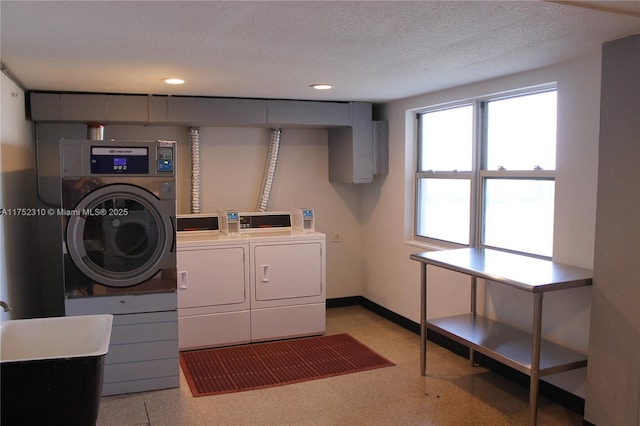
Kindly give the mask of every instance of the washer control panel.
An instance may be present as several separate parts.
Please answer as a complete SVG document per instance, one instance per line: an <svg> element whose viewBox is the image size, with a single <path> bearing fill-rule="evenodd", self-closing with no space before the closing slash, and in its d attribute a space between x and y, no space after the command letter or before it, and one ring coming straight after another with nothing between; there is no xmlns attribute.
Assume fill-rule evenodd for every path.
<svg viewBox="0 0 640 426"><path fill-rule="evenodd" d="M91 146L91 174L148 174L149 170L149 151L147 147L102 146Z"/></svg>
<svg viewBox="0 0 640 426"><path fill-rule="evenodd" d="M176 142L163 140L153 141L125 141L61 140L60 146L61 172L61 177L88 176L119 176L174 177L175 173L177 151Z"/></svg>

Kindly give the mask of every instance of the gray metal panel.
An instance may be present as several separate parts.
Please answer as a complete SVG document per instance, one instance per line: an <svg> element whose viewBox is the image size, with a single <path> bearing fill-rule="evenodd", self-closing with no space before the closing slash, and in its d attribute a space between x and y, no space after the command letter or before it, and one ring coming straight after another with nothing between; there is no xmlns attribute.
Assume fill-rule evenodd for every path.
<svg viewBox="0 0 640 426"><path fill-rule="evenodd" d="M110 378L106 383L126 381L130 382L136 380L142 380L154 378L178 375L177 358L175 359L160 359L146 362L142 365L135 363L115 364L105 365L105 375Z"/></svg>
<svg viewBox="0 0 640 426"><path fill-rule="evenodd" d="M329 180L332 182L353 183L354 172L353 149L353 129L350 127L339 127L329 129L328 134L329 168Z"/></svg>
<svg viewBox="0 0 640 426"><path fill-rule="evenodd" d="M30 93L30 116L33 121L61 121L60 94L52 93Z"/></svg>
<svg viewBox="0 0 640 426"><path fill-rule="evenodd" d="M60 154L61 161L61 175L66 176L83 176L87 174L83 167L86 164L83 160L83 146L79 144L65 144L60 147L61 155Z"/></svg>
<svg viewBox="0 0 640 426"><path fill-rule="evenodd" d="M113 345L119 345L177 339L178 337L177 316L175 311L169 312L161 312L148 314L118 315L114 316L111 339L110 343Z"/></svg>
<svg viewBox="0 0 640 426"><path fill-rule="evenodd" d="M174 376L162 377L140 380L109 383L104 383L103 386L102 396L139 392L161 389L175 388L179 387L179 374Z"/></svg>
<svg viewBox="0 0 640 426"><path fill-rule="evenodd" d="M134 392L171 387L177 387L179 382L179 359L177 311L169 311L124 315L114 315L109 351L105 358L103 395Z"/></svg>
<svg viewBox="0 0 640 426"><path fill-rule="evenodd" d="M107 96L102 94L60 94L61 116L61 120L66 121L99 122L108 121L108 117Z"/></svg>
<svg viewBox="0 0 640 426"><path fill-rule="evenodd" d="M169 98L166 96L151 96L149 99L149 121L152 123L164 124L168 123L168 110Z"/></svg>
<svg viewBox="0 0 640 426"><path fill-rule="evenodd" d="M373 138L372 119L372 106L370 103L358 102L353 102L351 105L351 125L354 129L354 156L366 158L373 160L373 149L372 142Z"/></svg>
<svg viewBox="0 0 640 426"><path fill-rule="evenodd" d="M64 290L62 272L62 218L57 215L46 215L38 217L39 261L38 265L39 275L39 283L41 290L41 316L64 316ZM37 171L39 207L52 208L58 208L61 204L60 163L59 141L61 136L75 138L85 137L87 133L87 128L85 124L63 123L36 123L36 130L37 140L35 146L37 158Z"/></svg>
<svg viewBox="0 0 640 426"><path fill-rule="evenodd" d="M373 139L372 116L372 104L364 102L351 102L350 107L350 121L351 127L329 129L329 178L332 182L355 183L370 183L373 179Z"/></svg>
<svg viewBox="0 0 640 426"><path fill-rule="evenodd" d="M373 161L374 175L386 175L389 171L389 127L387 121L373 121L373 153L374 157Z"/></svg>
<svg viewBox="0 0 640 426"><path fill-rule="evenodd" d="M306 124L313 124L331 126L344 126L349 124L350 116L350 103L319 102L307 102L305 107L306 119Z"/></svg>
<svg viewBox="0 0 640 426"><path fill-rule="evenodd" d="M293 125L316 126L322 127L329 126L348 126L350 123L350 103L286 100L268 100L268 123L275 125L289 126Z"/></svg>
<svg viewBox="0 0 640 426"><path fill-rule="evenodd" d="M219 125L225 126L234 125L267 125L267 104L266 100L251 99L217 98L175 97L168 98L168 121L176 123L187 123L212 126Z"/></svg>
<svg viewBox="0 0 640 426"><path fill-rule="evenodd" d="M268 110L268 123L273 124L291 123L292 124L305 124L305 117L304 102L302 101L288 100L267 100Z"/></svg>
<svg viewBox="0 0 640 426"><path fill-rule="evenodd" d="M107 110L108 121L113 122L138 122L145 123L149 122L149 107L150 97L143 95L108 95L107 100L108 112Z"/></svg>
<svg viewBox="0 0 640 426"><path fill-rule="evenodd" d="M147 342L124 344L110 344L109 351L105 358L105 365L126 363L130 363L134 362L139 363L168 358L175 358L177 361L178 353L178 342L177 338L174 340L170 340ZM118 330L112 330L112 335L120 333ZM109 381L113 381L113 378L109 378Z"/></svg>
<svg viewBox="0 0 640 426"><path fill-rule="evenodd" d="M176 311L175 315L177 316L177 294L174 292L159 293L136 295L95 297L65 300L66 315L77 315L100 314L110 313L115 315L120 314L129 314L143 312Z"/></svg>

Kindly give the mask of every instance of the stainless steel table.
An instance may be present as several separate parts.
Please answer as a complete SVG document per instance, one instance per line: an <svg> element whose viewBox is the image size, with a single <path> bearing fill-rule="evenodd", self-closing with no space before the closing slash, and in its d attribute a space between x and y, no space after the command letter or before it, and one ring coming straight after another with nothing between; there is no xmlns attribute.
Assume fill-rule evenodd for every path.
<svg viewBox="0 0 640 426"><path fill-rule="evenodd" d="M586 366L586 355L541 339L542 307L543 293L592 285L592 271L525 256L489 249L465 248L459 249L427 252L412 254L410 258L421 263L421 375L426 375L426 337L427 329L433 330L470 348L470 359L472 363L476 351L530 376L529 423L535 426L537 419L537 402L539 377ZM533 293L534 301L532 332L528 333L478 315L476 311L476 287L478 278ZM427 265L433 265L471 276L471 308L469 314L427 320Z"/></svg>

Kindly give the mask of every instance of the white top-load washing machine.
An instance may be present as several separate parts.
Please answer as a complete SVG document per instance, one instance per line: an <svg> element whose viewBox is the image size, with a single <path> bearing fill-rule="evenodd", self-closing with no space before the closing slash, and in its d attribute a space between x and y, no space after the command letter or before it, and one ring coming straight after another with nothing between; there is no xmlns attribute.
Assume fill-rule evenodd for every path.
<svg viewBox="0 0 640 426"><path fill-rule="evenodd" d="M325 235L314 230L312 225L296 227L295 212L239 212L231 210L219 211L220 227L215 223L210 230L201 230L198 225L191 227L192 231L180 231L181 223L191 219L187 216L178 217L178 278L180 345L181 350L199 347L229 345L233 344L321 334L326 331L326 264ZM204 221L217 221L219 217L200 215Z"/></svg>

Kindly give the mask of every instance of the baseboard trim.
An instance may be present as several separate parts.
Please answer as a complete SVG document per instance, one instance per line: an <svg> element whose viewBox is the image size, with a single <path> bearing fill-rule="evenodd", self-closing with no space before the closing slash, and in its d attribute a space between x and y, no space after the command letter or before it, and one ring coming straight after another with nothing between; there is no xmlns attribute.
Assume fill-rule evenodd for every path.
<svg viewBox="0 0 640 426"><path fill-rule="evenodd" d="M339 298L327 299L327 308L354 306L359 305L396 324L416 334L420 335L420 324L413 321L382 306L362 296L352 296ZM539 394L584 417L584 399L542 380L539 386ZM476 353L475 360L484 367L528 389L530 377L481 354ZM427 339L461 357L468 358L470 350L465 346L431 330L427 331Z"/></svg>

